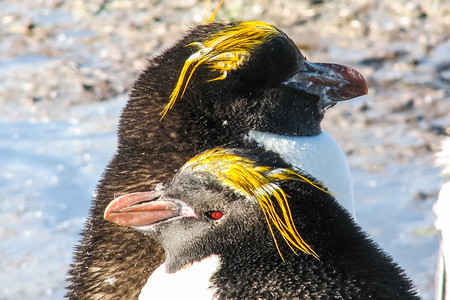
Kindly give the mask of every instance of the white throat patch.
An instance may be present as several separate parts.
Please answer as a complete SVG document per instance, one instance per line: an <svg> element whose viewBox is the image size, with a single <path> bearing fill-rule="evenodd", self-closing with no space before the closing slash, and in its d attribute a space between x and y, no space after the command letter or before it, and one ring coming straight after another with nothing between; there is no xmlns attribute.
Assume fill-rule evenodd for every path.
<svg viewBox="0 0 450 300"><path fill-rule="evenodd" d="M346 161L345 155L340 147L330 135L323 131L319 135L307 137L285 136L265 132L251 131L248 134L249 138L253 140L266 149L278 153L285 161L306 173L311 175L324 184L335 197L340 204L355 218L355 210L353 190L353 185L349 168Z"/></svg>
<svg viewBox="0 0 450 300"><path fill-rule="evenodd" d="M198 262L197 262L174 273L166 273L165 267L164 263L155 270L149 278L146 284L141 291L139 296L139 300L155 299L158 300L169 300L178 299L193 300L214 299L215 288L211 284L210 279L214 272L217 271L220 265L220 259L218 255L212 255Z"/></svg>

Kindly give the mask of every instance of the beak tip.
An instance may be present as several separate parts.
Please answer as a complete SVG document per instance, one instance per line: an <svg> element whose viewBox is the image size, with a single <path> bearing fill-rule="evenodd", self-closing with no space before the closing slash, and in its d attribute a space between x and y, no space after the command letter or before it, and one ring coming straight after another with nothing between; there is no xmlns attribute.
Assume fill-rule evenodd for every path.
<svg viewBox="0 0 450 300"><path fill-rule="evenodd" d="M109 219L108 220L109 212L105 211L104 215L103 216L104 219L108 221L112 221Z"/></svg>
<svg viewBox="0 0 450 300"><path fill-rule="evenodd" d="M364 83L364 91L363 95L367 95L368 93L368 87L366 82L364 78L363 77Z"/></svg>
<svg viewBox="0 0 450 300"><path fill-rule="evenodd" d="M333 64L333 67L338 70L344 80L348 83L347 87L349 95L344 95L346 94L345 89L345 85L342 91L342 94L345 99L346 100L365 95L368 93L368 88L367 83L363 75L353 68L345 66L337 65Z"/></svg>
<svg viewBox="0 0 450 300"><path fill-rule="evenodd" d="M358 81L362 91L360 95L359 96L367 95L368 93L368 87L367 82L363 76L363 75L356 71L358 75L359 79L360 80L356 80L357 83Z"/></svg>
<svg viewBox="0 0 450 300"><path fill-rule="evenodd" d="M111 221L111 218L108 218L113 211L114 213L114 210L117 205L117 199L119 198L116 198L108 204L104 211L103 218L108 221Z"/></svg>

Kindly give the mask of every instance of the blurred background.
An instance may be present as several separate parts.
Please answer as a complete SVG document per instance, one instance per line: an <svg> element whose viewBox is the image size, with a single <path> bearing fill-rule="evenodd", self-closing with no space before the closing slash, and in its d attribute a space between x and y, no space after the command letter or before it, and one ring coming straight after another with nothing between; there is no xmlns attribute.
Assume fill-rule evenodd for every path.
<svg viewBox="0 0 450 300"><path fill-rule="evenodd" d="M115 150L118 118L136 75L145 67L148 58L159 53L177 40L189 27L202 22L206 1L184 0L160 1L117 0L103 1L11 0L0 2L0 299L61 299L64 294L66 273L72 257L72 251L87 216L96 184ZM434 164L434 155L443 139L450 134L450 2L422 0L373 1L355 0L287 0L283 1L255 0L226 0L215 20L259 20L273 24L288 34L310 61L339 63L354 67L364 75L369 84L369 95L339 104L326 112L323 128L335 138L346 153L354 180L358 222L406 271L416 284L423 299L434 299L434 280L439 244L439 234L435 228L432 208L443 180ZM212 3L208 16L216 4Z"/></svg>

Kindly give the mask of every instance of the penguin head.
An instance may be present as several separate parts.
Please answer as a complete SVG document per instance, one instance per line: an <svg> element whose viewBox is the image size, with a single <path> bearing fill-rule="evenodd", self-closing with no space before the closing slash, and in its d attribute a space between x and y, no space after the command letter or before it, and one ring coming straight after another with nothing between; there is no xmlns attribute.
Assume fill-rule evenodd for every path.
<svg viewBox="0 0 450 300"><path fill-rule="evenodd" d="M263 161L277 161L276 155L270 152L260 152L256 155L247 151L216 148L204 152L188 161L164 190L157 191L127 194L113 200L105 210L105 219L120 225L130 226L155 239L163 246L166 254L166 267L169 272L174 272L188 264L205 258L212 254L221 254L245 248L249 245L257 244L263 249L269 249L273 255L279 255L283 258L283 251L302 252L318 259L317 253L302 238L294 223L288 201L288 197L279 184L284 181L303 181L313 189L323 190L320 186L281 163L275 167L265 166Z"/></svg>
<svg viewBox="0 0 450 300"><path fill-rule="evenodd" d="M160 118L162 122L177 113L198 120L206 120L218 124L224 124L234 129L263 131L286 135L314 135L320 133L320 123L325 108L332 106L338 102L366 94L367 88L364 78L352 68L335 64L315 64L306 60L294 43L287 35L272 25L258 21L214 23L196 26L184 37L160 56L150 61L150 66L139 78L135 84L136 98L146 95L157 95L165 100L165 105L161 109ZM152 85L150 81L154 81L157 91L149 90Z"/></svg>

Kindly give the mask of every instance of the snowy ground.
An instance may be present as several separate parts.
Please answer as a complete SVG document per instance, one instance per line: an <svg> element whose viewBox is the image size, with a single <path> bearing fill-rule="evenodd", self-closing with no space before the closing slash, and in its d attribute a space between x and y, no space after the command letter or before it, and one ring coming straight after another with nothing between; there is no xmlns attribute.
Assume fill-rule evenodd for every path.
<svg viewBox="0 0 450 300"><path fill-rule="evenodd" d="M95 186L115 149L115 132L119 114L127 98L126 94L137 73L145 64L145 58L172 43L191 24L201 22L204 3L193 1L172 1L168 4L161 1L75 1L18 1L0 1L0 293L0 299L61 299L64 293L66 271L89 208ZM324 127L341 145L347 155L354 179L358 221L406 271L416 283L424 300L432 300L434 293L434 273L439 243L438 234L433 228L434 216L431 209L442 181L439 168L433 167L433 154L443 136L450 134L450 39L450 4L446 1L378 1L376 5L360 1L284 1L280 4L272 1L231 1L226 1L222 19L257 19L275 24L293 37L311 61L329 61L348 64L360 70L369 81L369 95L348 103L343 103L327 112Z"/></svg>
<svg viewBox="0 0 450 300"><path fill-rule="evenodd" d="M0 299L61 299L64 293L65 274L72 257L72 248L78 239L83 222L87 216L91 197L102 171L112 155L116 146L115 130L119 112L126 98L122 97L111 101L86 105L72 109L68 121L59 121L37 122L0 120L0 201L1 205L0 218L1 225L0 232Z"/></svg>

